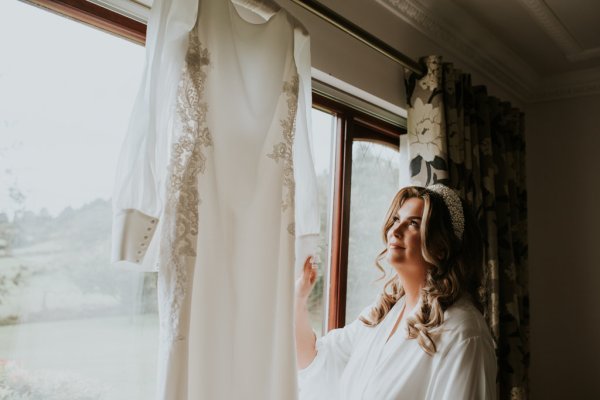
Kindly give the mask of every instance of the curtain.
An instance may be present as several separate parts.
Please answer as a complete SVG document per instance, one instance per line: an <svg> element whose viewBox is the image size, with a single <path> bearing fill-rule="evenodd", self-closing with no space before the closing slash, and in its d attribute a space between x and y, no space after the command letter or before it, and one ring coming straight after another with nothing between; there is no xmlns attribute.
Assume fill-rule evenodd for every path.
<svg viewBox="0 0 600 400"><path fill-rule="evenodd" d="M451 63L443 63L440 56L429 56L421 59L427 71L423 77L406 71L406 82L408 110L408 133L403 141L407 145L402 149L409 164L408 177L411 184L424 186L439 182L455 188L461 196L471 203L478 218L485 243L484 283L482 293L486 318L496 343L499 367L498 371L499 399L526 399L528 395L528 376L529 354L528 334L529 328L527 245L527 196L525 170L524 114L509 104L488 95L485 86L472 86L470 76L453 67Z"/></svg>

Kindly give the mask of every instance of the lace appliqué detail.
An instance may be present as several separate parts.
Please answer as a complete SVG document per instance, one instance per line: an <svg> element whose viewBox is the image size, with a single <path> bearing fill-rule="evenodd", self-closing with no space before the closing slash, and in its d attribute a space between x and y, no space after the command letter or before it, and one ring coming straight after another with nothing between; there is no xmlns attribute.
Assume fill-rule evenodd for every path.
<svg viewBox="0 0 600 400"><path fill-rule="evenodd" d="M281 207L283 213L289 209L293 214L294 210L295 189L293 156L293 145L295 133L295 127L298 104L299 78L297 74L288 82L284 82L283 90L287 98L288 116L280 121L283 137L283 141L274 145L272 153L266 156L273 159L277 162L283 164L283 185L285 189L283 195ZM294 236L294 223L292 222L288 227L288 233Z"/></svg>
<svg viewBox="0 0 600 400"><path fill-rule="evenodd" d="M185 339L185 334L181 328L181 309L188 290L188 271L193 268L193 259L196 255L198 228L198 207L200 203L198 184L198 174L205 172L206 158L201 149L212 145L212 138L207 125L206 117L208 106L203 98L207 74L206 70L210 63L208 50L203 48L196 34L192 31L180 82L178 86L176 105L176 111L178 119L178 136L172 145L169 169L168 192L165 210L165 232L162 251L168 272L164 272L167 279L163 304L166 309L161 320L161 335L167 342Z"/></svg>
<svg viewBox="0 0 600 400"><path fill-rule="evenodd" d="M295 222L294 224L293 222L288 225L287 230L290 235L295 236Z"/></svg>

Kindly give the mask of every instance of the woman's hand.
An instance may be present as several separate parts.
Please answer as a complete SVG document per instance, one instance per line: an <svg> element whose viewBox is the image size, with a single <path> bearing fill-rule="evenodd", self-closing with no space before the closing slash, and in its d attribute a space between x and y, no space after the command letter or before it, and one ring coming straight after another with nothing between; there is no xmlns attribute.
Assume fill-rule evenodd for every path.
<svg viewBox="0 0 600 400"><path fill-rule="evenodd" d="M304 263L302 272L295 283L295 336L297 356L297 365L299 369L305 369L312 361L316 355L316 337L311 326L308 308L308 298L316 282L318 274L316 261L314 257L308 257Z"/></svg>
<svg viewBox="0 0 600 400"><path fill-rule="evenodd" d="M302 273L296 281L295 286L296 301L307 301L308 298L316 282L318 274L317 268L317 264L313 256L307 258L304 264Z"/></svg>

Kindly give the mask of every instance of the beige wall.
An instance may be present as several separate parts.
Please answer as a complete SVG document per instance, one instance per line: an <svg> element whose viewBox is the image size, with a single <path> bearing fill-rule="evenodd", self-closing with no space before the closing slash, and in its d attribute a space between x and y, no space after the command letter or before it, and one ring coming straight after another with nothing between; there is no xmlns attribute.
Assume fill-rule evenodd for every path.
<svg viewBox="0 0 600 400"><path fill-rule="evenodd" d="M531 329L531 371L532 399L536 400L600 398L600 249L600 96L590 96L533 105L527 108L527 162L529 210Z"/></svg>
<svg viewBox="0 0 600 400"><path fill-rule="evenodd" d="M591 393L600 393L600 333L600 313L595 305L600 305L600 243L596 243L600 237L600 154L600 96L536 104L526 107L529 205L529 216L531 315L531 374L532 400L568 399L587 399ZM297 16L311 32L314 67L400 107L405 107L402 68L287 0L280 0L280 4ZM460 60L375 3L362 0L320 0L325 4L414 59L427 54L438 54L464 68ZM473 83L487 85L489 93L522 107L524 106L491 82L474 73Z"/></svg>

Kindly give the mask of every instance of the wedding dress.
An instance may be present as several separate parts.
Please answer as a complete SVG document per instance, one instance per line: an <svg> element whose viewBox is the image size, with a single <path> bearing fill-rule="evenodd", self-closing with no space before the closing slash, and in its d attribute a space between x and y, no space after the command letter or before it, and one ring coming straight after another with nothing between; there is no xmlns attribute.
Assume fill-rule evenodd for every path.
<svg viewBox="0 0 600 400"><path fill-rule="evenodd" d="M311 98L309 37L304 27L283 9L257 12L248 6L260 2L244 1L236 6L228 0L156 0L149 23L145 74L120 159L114 196L113 259L118 265L143 271L158 270L159 289L160 343L157 385L159 399L171 400L294 399L297 391L293 331L293 280L307 255L315 254L319 229L316 183L309 141Z"/></svg>

